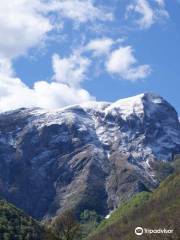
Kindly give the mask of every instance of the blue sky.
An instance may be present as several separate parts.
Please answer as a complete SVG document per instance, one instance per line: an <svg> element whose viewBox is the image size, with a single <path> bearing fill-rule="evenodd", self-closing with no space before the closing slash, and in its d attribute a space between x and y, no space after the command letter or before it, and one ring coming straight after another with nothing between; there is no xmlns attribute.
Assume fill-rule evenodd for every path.
<svg viewBox="0 0 180 240"><path fill-rule="evenodd" d="M35 106L49 108L55 108L91 100L106 101L112 101L149 91L156 92L168 100L180 114L180 99L179 95L180 83L179 79L180 73L179 61L180 51L180 2L176 0L91 0L50 0L46 1L36 0L29 1L25 0L17 0L11 9L12 1L8 0L2 0L0 12L0 105L1 111L22 107Z"/></svg>

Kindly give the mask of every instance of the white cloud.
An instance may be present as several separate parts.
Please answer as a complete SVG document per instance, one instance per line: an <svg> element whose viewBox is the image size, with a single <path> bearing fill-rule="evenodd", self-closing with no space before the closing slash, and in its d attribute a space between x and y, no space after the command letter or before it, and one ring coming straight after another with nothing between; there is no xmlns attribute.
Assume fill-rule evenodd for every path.
<svg viewBox="0 0 180 240"><path fill-rule="evenodd" d="M162 0L156 0L153 2L158 4L154 7L153 6L151 3L153 1L149 0L134 0L134 3L131 4L127 6L126 17L127 18L133 15L131 14L133 13L137 13L139 16L137 20L135 20L135 21L141 29L146 29L150 27L155 23L165 19L169 18L169 15L166 9L165 8L165 2Z"/></svg>
<svg viewBox="0 0 180 240"><path fill-rule="evenodd" d="M0 75L0 112L15 109L22 107L40 107L48 109L58 108L73 104L77 104L95 99L84 89L80 88L76 89L68 86L66 84L56 83L57 82L48 83L45 81L40 81L36 82L33 88L30 88L26 85L18 78L12 78L3 76L3 80Z"/></svg>
<svg viewBox="0 0 180 240"><path fill-rule="evenodd" d="M30 48L35 46L43 41L46 34L48 32L53 28L48 18L43 15L41 5L41 0L30 0L32 1L24 0L18 0L14 1L10 0L1 0L0 15L0 57L7 58L11 59L25 53Z"/></svg>
<svg viewBox="0 0 180 240"><path fill-rule="evenodd" d="M53 79L59 82L68 84L69 86L76 87L80 85L80 83L86 79L86 73L90 64L90 60L88 58L80 56L82 55L75 53L73 55L67 58L62 58L56 54L53 57L53 68L55 73L53 77Z"/></svg>
<svg viewBox="0 0 180 240"><path fill-rule="evenodd" d="M151 69L149 65L137 65L138 60L134 57L133 53L133 49L131 46L127 46L125 47L121 47L113 51L109 57L106 64L106 68L109 73L120 75L118 76L123 79L133 81L147 77L150 74L151 70Z"/></svg>
<svg viewBox="0 0 180 240"><path fill-rule="evenodd" d="M98 39L94 39L89 42L85 47L85 51L92 51L95 57L96 56L105 55L109 53L114 43L114 40L110 38L100 38Z"/></svg>
<svg viewBox="0 0 180 240"><path fill-rule="evenodd" d="M0 74L3 75L12 76L14 73L12 66L12 64L10 60L5 58L0 58Z"/></svg>
<svg viewBox="0 0 180 240"><path fill-rule="evenodd" d="M54 73L52 77L52 82L40 81L35 82L33 87L31 88L24 84L22 80L14 76L14 73L11 65L11 61L4 59L0 59L0 111L10 110L22 107L40 107L49 109L63 107L69 105L76 104L92 100L96 100L86 90L81 87L81 83L86 79L86 75L90 65L91 61L86 57L82 56L83 50L79 49L74 51L72 55L63 58L56 54L53 55L52 60L52 65Z"/></svg>
<svg viewBox="0 0 180 240"><path fill-rule="evenodd" d="M59 11L59 14L64 17L74 20L79 21L77 22L83 23L89 21L93 21L97 20L104 21L108 21L113 19L113 14L106 11L101 7L102 8L94 6L94 1L90 0L65 0L57 1L59 0L54 0L53 2L52 0L48 7L48 11L50 9L54 11Z"/></svg>
<svg viewBox="0 0 180 240"><path fill-rule="evenodd" d="M70 87L65 84L57 83L56 82L48 83L45 81L39 81L35 83L33 88L30 88L26 85L19 79L5 76L0 76L0 112L15 109L22 107L40 107L48 109L58 108L73 104L79 103L95 99L87 92L87 91L81 88L77 89Z"/></svg>
<svg viewBox="0 0 180 240"><path fill-rule="evenodd" d="M65 84L53 82L49 84L44 81L39 82L35 83L34 90L35 91L38 103L39 106L45 108L56 108L65 106L73 104L80 103L94 99L85 89L81 88L74 88L69 86Z"/></svg>
<svg viewBox="0 0 180 240"><path fill-rule="evenodd" d="M68 57L63 57L55 54L52 59L52 65L54 73L50 82L42 81L35 82L32 88L26 85L22 80L15 76L12 66L13 60L22 55L27 53L29 49L36 47L42 44L46 41L48 34L58 27L63 25L64 18L68 18L78 24L90 23L98 21L112 21L113 15L102 8L97 6L93 0L44 0L1 0L0 15L0 111L10 110L21 107L29 107L33 106L47 108L56 108L91 100L94 99L84 88L83 90L81 83L86 79L89 68L92 62L85 55L91 52L90 56L100 57L104 56L103 61L106 60L106 68L109 73L116 74L120 77L131 81L146 77L150 71L149 65L137 65L137 61L133 54L132 46L123 47L113 50L121 42L108 38L102 38L94 39L77 51L75 51Z"/></svg>
<svg viewBox="0 0 180 240"><path fill-rule="evenodd" d="M91 100L94 99L86 90L81 87L81 82L86 79L86 73L90 64L90 60L87 58L82 56L81 53L75 52L69 57L63 58L57 55L54 55L52 64L53 66L54 74L52 78L52 82L40 81L35 82L32 88L28 87L22 80L15 76L12 66L12 61L18 57L27 53L29 49L45 43L49 33L58 28L63 26L64 18L68 18L77 24L82 24L88 22L93 23L97 21L110 21L113 19L113 15L102 8L95 5L93 0L50 0L46 1L42 0L1 0L0 15L0 111L4 111L21 107L27 107L34 106L48 108L55 108Z"/></svg>
<svg viewBox="0 0 180 240"><path fill-rule="evenodd" d="M144 0L138 0L137 5L136 5L134 10L139 13L142 17L137 21L140 27L143 28L147 28L151 26L154 22L154 13L149 4L148 1Z"/></svg>
<svg viewBox="0 0 180 240"><path fill-rule="evenodd" d="M104 21L108 21L112 19L112 14L107 12L101 8L95 6L92 0L83 0L85 1L77 0L50 0L46 1L42 0L1 0L0 13L0 57L12 59L26 53L29 49L43 43L46 39L48 33L60 26L62 27L64 18L68 18L72 20L76 23L84 23L88 21L92 22L98 20ZM51 17L53 12L53 18Z"/></svg>

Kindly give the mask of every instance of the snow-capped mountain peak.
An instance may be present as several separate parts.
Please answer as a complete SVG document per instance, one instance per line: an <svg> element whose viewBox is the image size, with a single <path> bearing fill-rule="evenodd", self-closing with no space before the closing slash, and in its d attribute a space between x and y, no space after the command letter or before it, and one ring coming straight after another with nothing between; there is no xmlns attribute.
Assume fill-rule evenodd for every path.
<svg viewBox="0 0 180 240"><path fill-rule="evenodd" d="M125 119L130 115L134 113L136 113L138 115L142 114L144 112L143 99L144 94L142 94L132 97L119 100L114 103L113 103L105 110L106 114L111 113L113 115L121 115L122 118Z"/></svg>
<svg viewBox="0 0 180 240"><path fill-rule="evenodd" d="M172 161L174 155L180 153L180 124L175 109L161 97L152 93L144 93L137 96L119 100L114 103L102 102L90 102L50 111L38 108L20 109L0 114L0 176L1 180L0 191L3 196L35 217L41 218L56 215L56 211L62 211L70 206L79 209L94 209L101 214L105 215L122 201L139 191L146 189L152 189L158 184L154 164L163 161Z"/></svg>

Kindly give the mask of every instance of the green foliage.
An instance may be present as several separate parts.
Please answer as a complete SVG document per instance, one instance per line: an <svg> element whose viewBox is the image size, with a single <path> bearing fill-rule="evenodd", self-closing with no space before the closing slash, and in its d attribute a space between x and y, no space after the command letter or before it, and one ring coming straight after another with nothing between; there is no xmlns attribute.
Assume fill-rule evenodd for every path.
<svg viewBox="0 0 180 240"><path fill-rule="evenodd" d="M34 239L39 240L49 240L54 239L51 233L42 226L39 223L28 216L20 210L15 207L11 204L10 204L3 200L0 200L0 239L3 240L30 240Z"/></svg>
<svg viewBox="0 0 180 240"><path fill-rule="evenodd" d="M97 232L101 230L102 230L109 225L113 224L115 222L120 219L121 219L125 222L128 221L127 216L135 209L141 206L148 201L151 195L151 193L147 192L142 192L132 197L133 198L129 201L125 202L114 212L111 215L108 219L103 220L100 224L97 229Z"/></svg>
<svg viewBox="0 0 180 240"><path fill-rule="evenodd" d="M81 220L80 221L81 223L94 222L99 223L102 219L102 217L93 210L94 211L87 210L85 210L81 213L80 218Z"/></svg>
<svg viewBox="0 0 180 240"><path fill-rule="evenodd" d="M96 213L96 211L85 210L81 213L80 217L80 221L81 235L81 239L85 239L87 236L88 235L97 228L97 227L102 220L102 217Z"/></svg>
<svg viewBox="0 0 180 240"><path fill-rule="evenodd" d="M153 162L152 165L154 171L158 181L160 182L167 178L168 176L174 172L174 168L173 163L165 161L155 161L157 162Z"/></svg>
<svg viewBox="0 0 180 240"><path fill-rule="evenodd" d="M3 200L0 200L0 240L86 240L88 235L88 240L132 240L137 239L134 233L134 229L138 226L150 228L167 227L174 229L173 239L163 235L164 240L172 239L177 240L180 235L180 222L179 218L180 214L180 156L176 156L174 162L155 162L153 168L159 181L160 181L166 178L153 193L146 192L142 192L136 195L130 200L121 204L119 208L111 214L110 218L102 220L102 218L96 211L84 210L80 215L79 222L77 221L75 216L72 211L66 211L57 217L52 221L43 225L33 219L17 208ZM156 235L156 239L158 240L162 239L162 235Z"/></svg>
<svg viewBox="0 0 180 240"><path fill-rule="evenodd" d="M165 227L170 229L174 229L173 236L167 235L157 234L154 239L153 237L147 238L141 238L144 239L151 239L164 240L169 239L178 240L180 235L180 218L179 220L180 212L180 171L176 170L174 174L170 175L166 180L161 183L159 187L152 193L141 193L132 198L130 201L121 205L118 210L113 213L109 219L103 221L92 235L87 239L92 240L132 240L139 239L134 233L134 229L138 226L144 227L152 229L161 228Z"/></svg>

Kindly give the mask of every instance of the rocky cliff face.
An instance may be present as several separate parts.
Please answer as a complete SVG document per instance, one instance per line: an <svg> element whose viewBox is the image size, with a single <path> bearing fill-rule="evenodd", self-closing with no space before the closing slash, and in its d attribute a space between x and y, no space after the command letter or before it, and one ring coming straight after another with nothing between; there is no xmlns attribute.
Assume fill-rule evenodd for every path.
<svg viewBox="0 0 180 240"><path fill-rule="evenodd" d="M0 114L0 195L24 210L32 216L40 219L54 216L66 208L75 208L78 213L84 209L95 209L98 213L105 215L111 210L118 206L121 201L131 197L135 193L145 190L152 190L158 183L153 162L171 161L174 154L180 153L180 125L177 114L173 107L161 97L151 93L146 93L112 103L96 102L72 106L58 110L48 111L40 109L21 109Z"/></svg>

